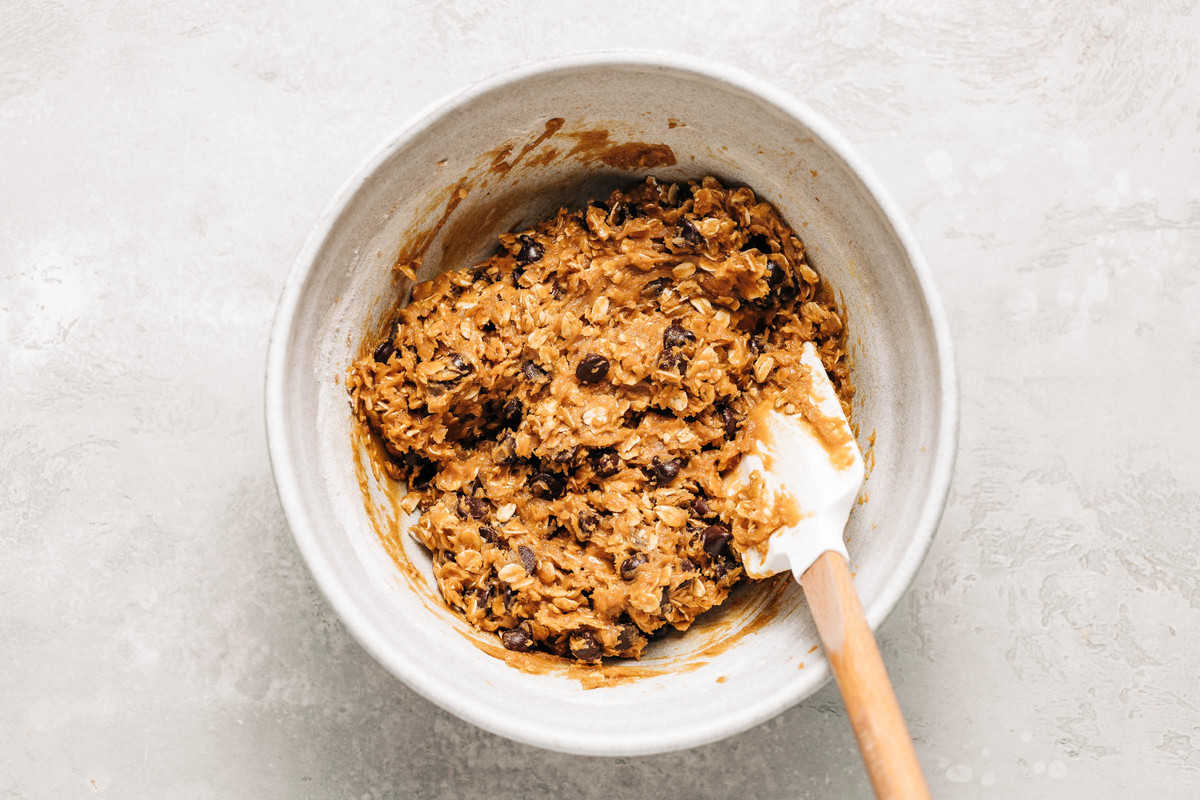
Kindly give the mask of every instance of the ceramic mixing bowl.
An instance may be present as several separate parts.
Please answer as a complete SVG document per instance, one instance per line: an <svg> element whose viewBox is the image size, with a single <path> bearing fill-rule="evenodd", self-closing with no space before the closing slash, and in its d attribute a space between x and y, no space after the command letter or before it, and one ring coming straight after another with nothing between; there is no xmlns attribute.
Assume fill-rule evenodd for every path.
<svg viewBox="0 0 1200 800"><path fill-rule="evenodd" d="M285 286L272 335L267 373L267 420L271 458L282 504L300 550L321 589L353 635L383 665L420 694L462 718L493 732L546 748L585 754L646 754L708 743L758 724L813 693L829 675L800 591L785 579L742 591L728 610L719 609L688 633L654 643L641 663L587 676L578 667L525 672L510 665L438 599L423 551L395 529L390 541L405 551L397 562L380 541L390 503L352 442L352 420L342 376L408 286L391 268L399 253L424 255L421 278L479 260L495 246L495 235L649 174L668 180L712 176L747 185L778 208L806 243L812 264L844 297L856 386L854 418L875 463L847 531L852 567L869 622L878 626L904 593L931 541L949 485L956 438L956 390L947 326L922 256L902 217L869 170L830 125L791 97L747 75L670 55L593 55L529 68L477 85L432 109L381 149L347 182L316 225Z"/></svg>

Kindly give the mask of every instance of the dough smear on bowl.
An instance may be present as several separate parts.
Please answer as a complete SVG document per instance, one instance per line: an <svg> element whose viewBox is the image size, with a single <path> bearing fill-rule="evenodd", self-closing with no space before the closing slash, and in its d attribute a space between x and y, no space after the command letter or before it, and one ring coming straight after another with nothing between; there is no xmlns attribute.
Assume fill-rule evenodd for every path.
<svg viewBox="0 0 1200 800"><path fill-rule="evenodd" d="M657 630L687 628L697 616L722 603L743 576L739 554L762 543L781 522L753 485L733 496L725 492L724 479L753 444L755 410L774 406L790 412L803 401L800 360L802 343L813 340L848 412L852 389L845 349L845 328L832 292L806 262L803 243L771 206L745 187L727 188L714 179L678 184L647 180L579 210L564 209L527 231L501 235L496 253L484 262L417 284L385 341L350 367L347 383L355 414L380 437L391 457L385 469L411 488L404 502L422 511L413 533L432 553L435 575L445 602L514 651L540 649L592 663L606 656L638 657Z"/></svg>

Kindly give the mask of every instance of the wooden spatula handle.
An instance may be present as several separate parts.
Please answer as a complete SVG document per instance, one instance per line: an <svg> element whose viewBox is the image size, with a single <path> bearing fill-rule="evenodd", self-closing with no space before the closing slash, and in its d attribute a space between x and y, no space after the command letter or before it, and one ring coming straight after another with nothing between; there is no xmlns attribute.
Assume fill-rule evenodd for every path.
<svg viewBox="0 0 1200 800"><path fill-rule="evenodd" d="M916 757L915 751L873 635L866 621L845 559L840 553L826 551L804 572L800 580L841 693L877 798L896 799L930 798L929 792Z"/></svg>

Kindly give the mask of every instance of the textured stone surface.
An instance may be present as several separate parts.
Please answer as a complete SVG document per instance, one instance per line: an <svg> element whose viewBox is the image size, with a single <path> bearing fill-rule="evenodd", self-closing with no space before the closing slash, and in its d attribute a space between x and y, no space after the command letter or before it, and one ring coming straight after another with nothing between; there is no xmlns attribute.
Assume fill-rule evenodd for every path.
<svg viewBox="0 0 1200 800"><path fill-rule="evenodd" d="M944 293L957 342L963 394L962 447L950 505L926 565L880 637L935 794L944 797L1194 797L1200 794L1200 554L1200 426L1193 416L1200 380L1200 13L1180 3L929 4L925 10L842 1L777 15L778 3L546 5L540 15L528 4L235 5L30 2L0 7L0 511L0 797L726 797L744 787L756 797L864 797L869 791L833 688L743 736L689 752L615 762L548 754L488 735L436 709L387 675L347 635L317 592L290 541L270 480L262 424L262 372L271 311L292 259L321 207L367 153L425 104L473 80L540 56L625 45L686 51L741 65L798 94L843 127L910 215ZM652 36L630 21L654 21Z"/></svg>

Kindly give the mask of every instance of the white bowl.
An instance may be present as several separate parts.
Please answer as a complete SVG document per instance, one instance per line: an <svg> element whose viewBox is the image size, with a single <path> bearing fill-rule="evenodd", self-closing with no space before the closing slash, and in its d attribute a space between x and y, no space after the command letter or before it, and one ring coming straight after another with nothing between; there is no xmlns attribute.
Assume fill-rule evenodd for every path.
<svg viewBox="0 0 1200 800"><path fill-rule="evenodd" d="M857 585L872 627L882 621L908 586L929 545L944 504L955 450L958 405L948 329L922 256L899 213L868 169L830 125L794 99L742 73L675 56L598 54L536 66L485 82L422 114L408 130L390 141L347 182L317 224L291 272L274 322L267 372L266 413L271 456L280 499L298 545L321 589L355 638L392 673L436 704L492 732L550 749L596 755L646 754L704 744L761 723L816 691L829 677L813 626L794 583L778 597L755 593L702 627L652 646L637 679L587 690L572 675L521 672L475 646L466 624L400 570L381 545L362 501L350 439L351 417L341 376L403 289L390 272L398 250L416 234L436 228L455 183L466 177L469 193L447 218L427 252L422 278L440 270L447 249L454 268L486 254L500 232L649 173L668 180L713 175L752 187L777 207L805 240L813 265L844 297L855 364L855 417L864 439L876 432L867 503L856 508L846 535ZM626 172L596 160L595 149L567 158L570 131L606 129L610 141L667 144L678 163ZM565 126L507 172L491 169L498 147L509 141L515 154L542 134L549 119L565 118ZM405 548L418 570L427 570L428 559L414 546ZM538 160L551 147L560 157Z"/></svg>

